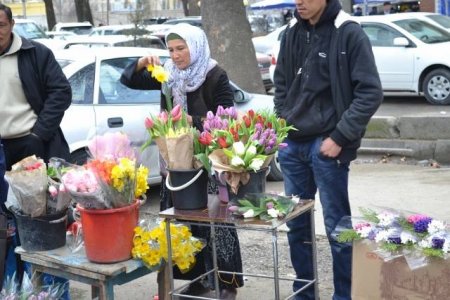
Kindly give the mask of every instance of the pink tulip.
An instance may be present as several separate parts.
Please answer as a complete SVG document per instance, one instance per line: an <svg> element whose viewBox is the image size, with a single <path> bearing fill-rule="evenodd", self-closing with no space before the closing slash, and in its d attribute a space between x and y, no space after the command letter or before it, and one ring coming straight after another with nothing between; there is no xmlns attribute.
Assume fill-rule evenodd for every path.
<svg viewBox="0 0 450 300"><path fill-rule="evenodd" d="M168 119L168 116L166 111L162 111L159 115L158 117L163 124L167 123Z"/></svg>
<svg viewBox="0 0 450 300"><path fill-rule="evenodd" d="M239 209L239 207L237 206L231 206L227 209L229 209L229 211L233 212L237 212Z"/></svg>
<svg viewBox="0 0 450 300"><path fill-rule="evenodd" d="M182 105L178 104L172 109L171 113L172 119L173 121L177 121L181 119L182 115L182 111L181 106Z"/></svg>
<svg viewBox="0 0 450 300"><path fill-rule="evenodd" d="M146 129L151 129L153 127L154 123L152 119L148 117L146 117L145 120L145 125Z"/></svg>

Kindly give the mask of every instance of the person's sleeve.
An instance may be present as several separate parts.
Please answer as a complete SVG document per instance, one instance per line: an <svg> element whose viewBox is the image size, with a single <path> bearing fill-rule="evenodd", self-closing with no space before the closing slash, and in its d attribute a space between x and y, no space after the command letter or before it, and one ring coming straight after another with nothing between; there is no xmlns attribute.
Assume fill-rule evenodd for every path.
<svg viewBox="0 0 450 300"><path fill-rule="evenodd" d="M278 117L283 117L282 114L283 109L287 93L286 81L285 72L286 72L285 67L285 56L286 50L285 52L286 36L286 29L284 33L280 43L280 47L277 59L277 62L274 73L274 85L275 89L274 96L274 111Z"/></svg>
<svg viewBox="0 0 450 300"><path fill-rule="evenodd" d="M40 78L46 97L43 101L44 102L42 110L38 114L38 118L32 130L33 133L46 142L51 139L57 131L59 127L65 112L70 106L72 98L72 92L71 87L67 79L60 66L56 60L51 50L46 49L41 51L43 59L38 62L39 73L42 74L42 78Z"/></svg>
<svg viewBox="0 0 450 300"><path fill-rule="evenodd" d="M136 66L138 62L138 58L135 61L126 66L124 70L121 75L120 82L126 86L132 89L143 90L161 90L161 84L155 78L151 77L151 73L148 72L145 68L138 72L135 72Z"/></svg>
<svg viewBox="0 0 450 300"><path fill-rule="evenodd" d="M350 35L347 45L354 45L348 49L348 61L351 83L353 89L351 94L353 98L351 104L343 113L335 129L329 136L339 145L343 146L362 137L371 118L375 113L381 104L383 99L383 92L372 49L370 42L367 36L358 25L358 29L355 34Z"/></svg>

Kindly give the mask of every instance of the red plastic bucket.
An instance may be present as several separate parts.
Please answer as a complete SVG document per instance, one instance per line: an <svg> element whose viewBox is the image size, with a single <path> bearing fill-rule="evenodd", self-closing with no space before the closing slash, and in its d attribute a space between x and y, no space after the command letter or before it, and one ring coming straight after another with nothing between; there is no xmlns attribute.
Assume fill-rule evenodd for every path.
<svg viewBox="0 0 450 300"><path fill-rule="evenodd" d="M85 209L78 205L77 208L80 212L86 255L90 261L98 263L112 263L127 260L131 258L131 251L133 244L134 228L137 226L139 214L139 202L135 202L134 204L116 209Z"/></svg>

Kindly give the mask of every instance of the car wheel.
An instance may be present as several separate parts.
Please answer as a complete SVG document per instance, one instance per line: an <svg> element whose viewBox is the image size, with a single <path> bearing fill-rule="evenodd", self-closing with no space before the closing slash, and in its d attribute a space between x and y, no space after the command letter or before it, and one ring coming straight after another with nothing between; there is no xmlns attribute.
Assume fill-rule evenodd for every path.
<svg viewBox="0 0 450 300"><path fill-rule="evenodd" d="M70 162L74 164L81 165L85 164L87 161L89 156L86 150L87 149L79 149L72 153L70 158Z"/></svg>
<svg viewBox="0 0 450 300"><path fill-rule="evenodd" d="M423 90L425 97L429 103L437 105L446 105L450 104L450 71L443 69L437 69L428 73L425 77L423 83Z"/></svg>
<svg viewBox="0 0 450 300"><path fill-rule="evenodd" d="M268 176L267 177L268 180L273 181L283 181L283 177L280 166L278 158L278 152L277 152L272 160L270 164L270 172Z"/></svg>

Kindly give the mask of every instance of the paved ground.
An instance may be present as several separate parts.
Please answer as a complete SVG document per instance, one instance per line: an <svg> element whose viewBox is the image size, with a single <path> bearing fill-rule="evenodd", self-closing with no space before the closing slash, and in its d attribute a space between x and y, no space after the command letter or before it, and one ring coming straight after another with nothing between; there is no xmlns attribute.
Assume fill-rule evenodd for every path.
<svg viewBox="0 0 450 300"><path fill-rule="evenodd" d="M425 213L440 219L450 221L450 207L447 202L450 191L450 167L435 168L425 161L419 163L397 159L376 157L374 158L362 158L351 165L350 178L350 194L353 213L358 214L358 207L369 207L378 206ZM239 232L245 271L253 271L258 267L264 272L271 272L272 268L270 264L271 254L271 243L270 236L263 232L257 233L246 231ZM321 299L331 299L333 289L332 285L331 262L328 244L324 237L323 222L320 204L316 204L316 230L318 246L319 287ZM129 284L115 288L116 299L139 300L151 300L153 295L157 294L156 275L151 274ZM273 287L268 280L249 278L245 283L245 287L239 290L238 299L255 300L273 299ZM285 233L280 231L279 238L280 264L280 272L292 276L293 272L290 266L288 247ZM71 282L71 288L72 300L88 299L89 293L87 285ZM155 217L158 209L157 201L157 189L153 188L150 201L143 210ZM267 191L282 191L282 183L268 182ZM291 290L289 282L281 282L281 296L287 296Z"/></svg>

